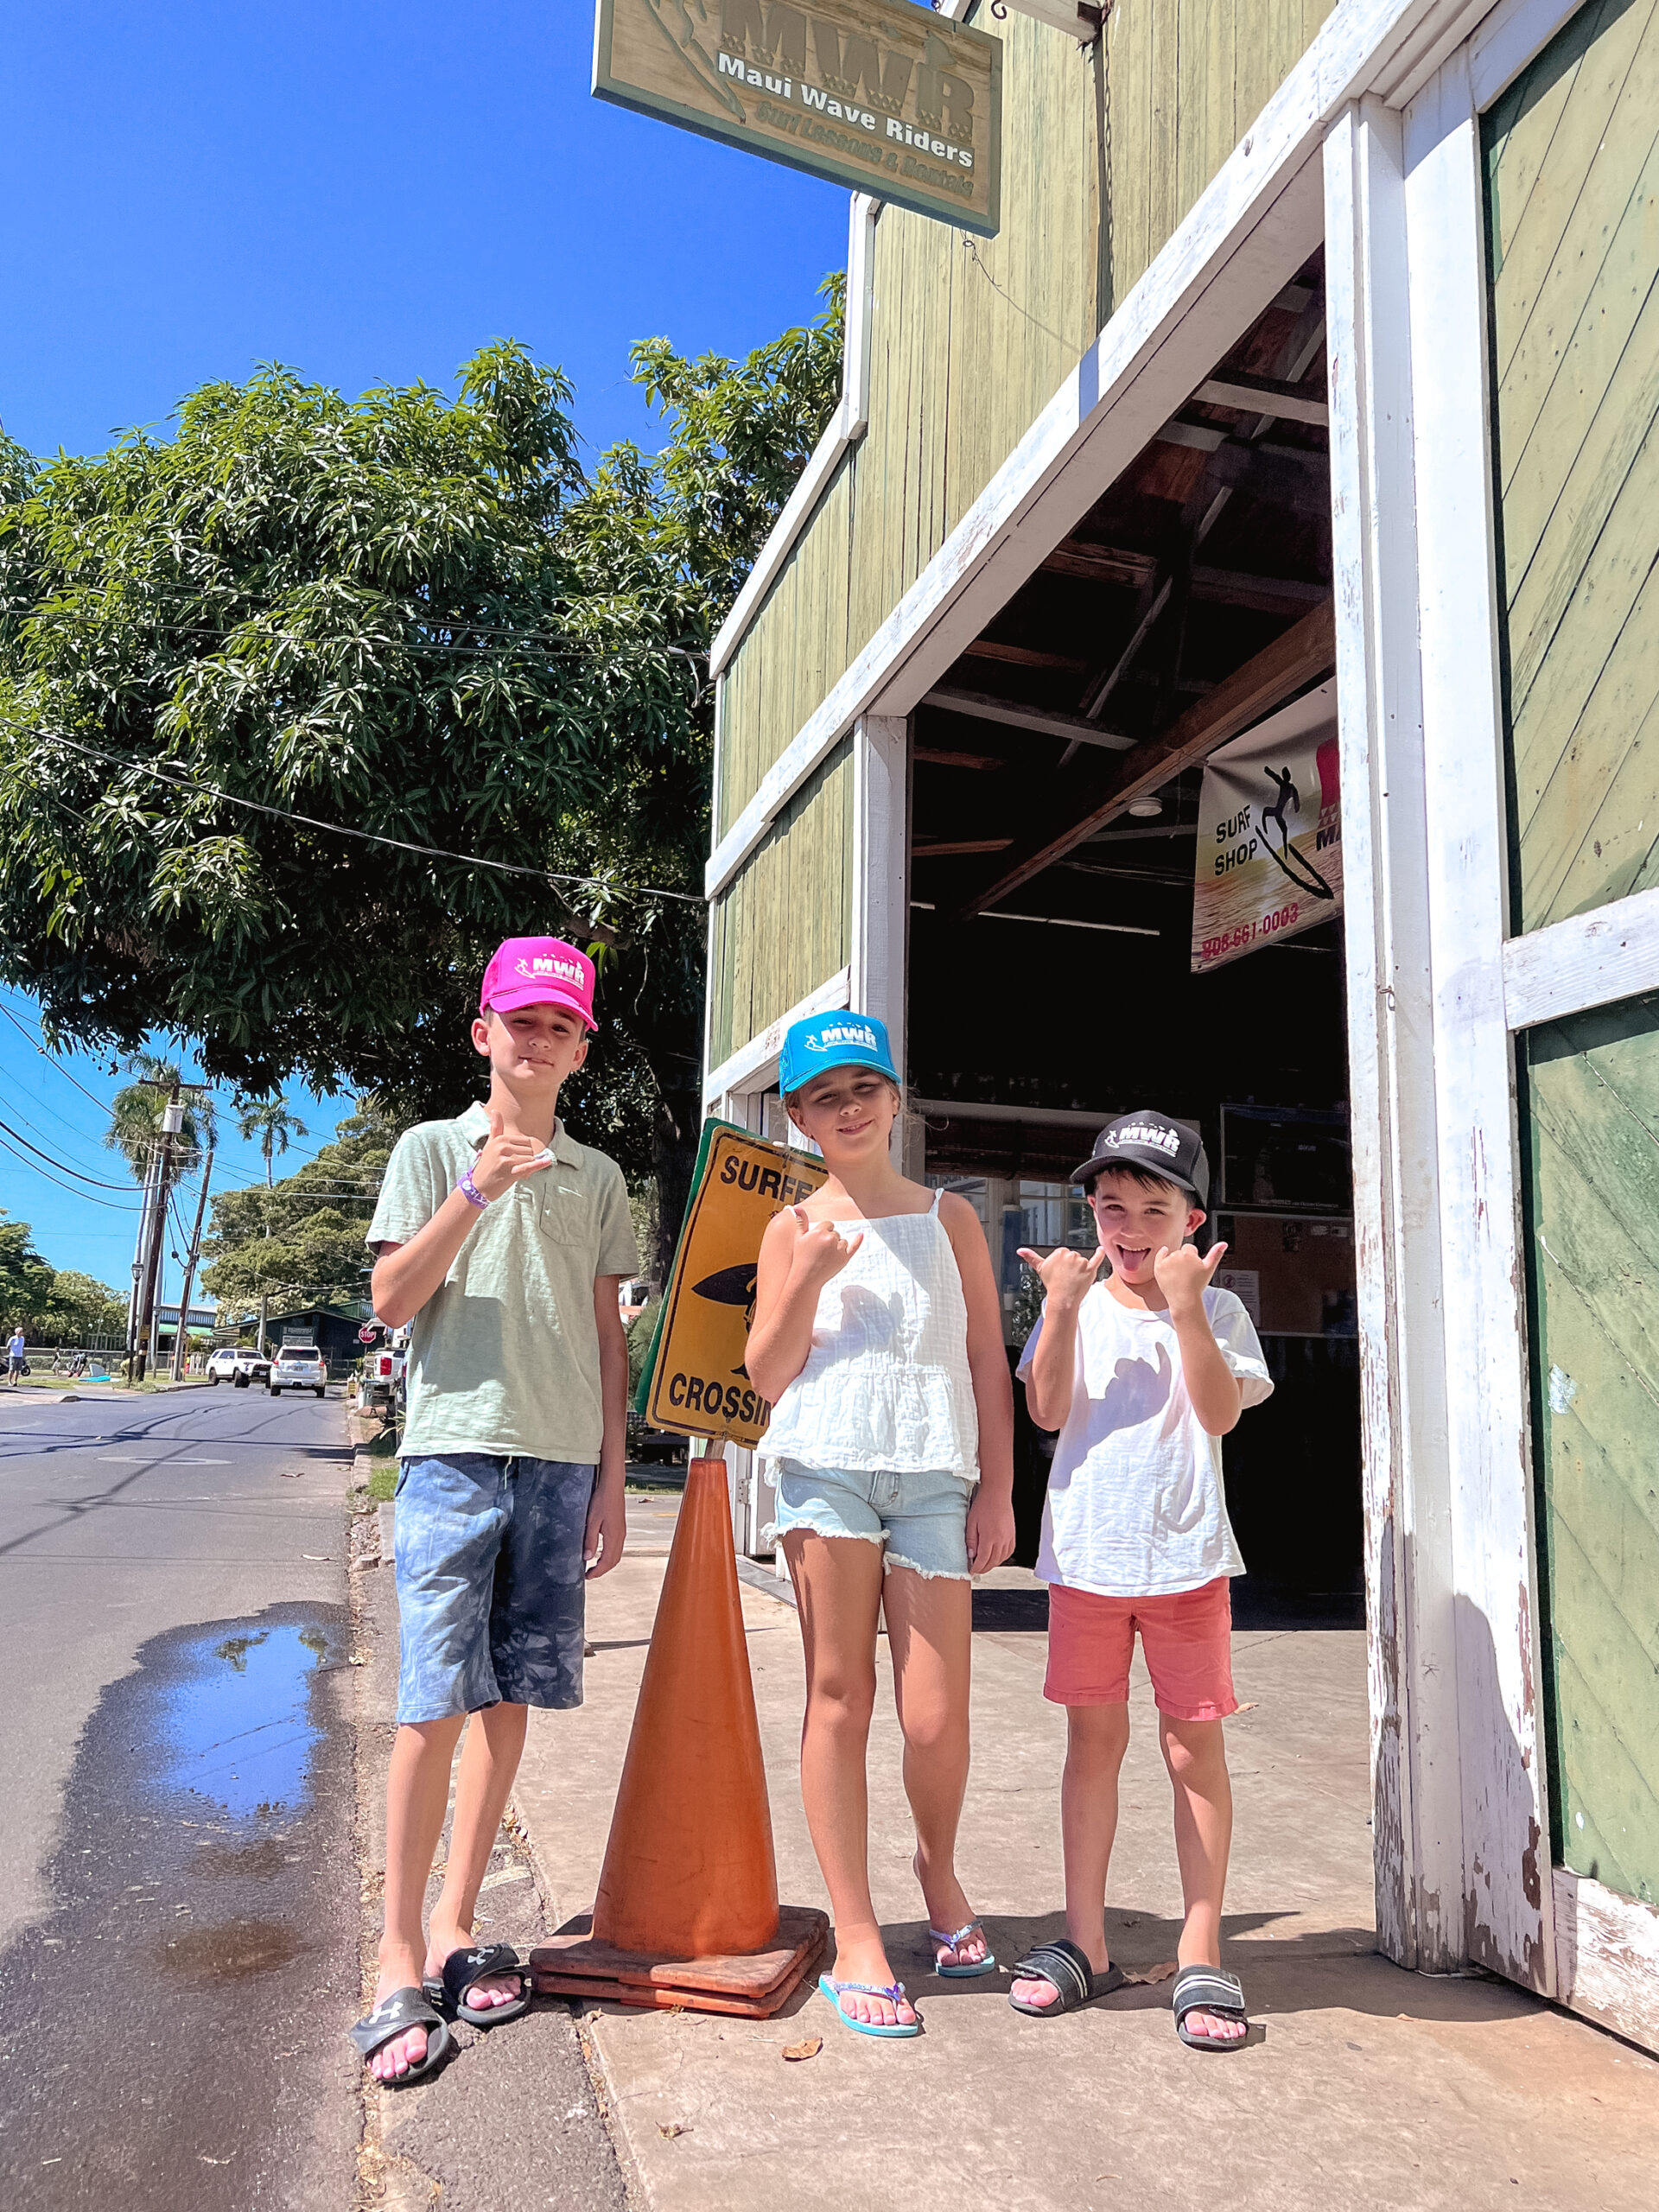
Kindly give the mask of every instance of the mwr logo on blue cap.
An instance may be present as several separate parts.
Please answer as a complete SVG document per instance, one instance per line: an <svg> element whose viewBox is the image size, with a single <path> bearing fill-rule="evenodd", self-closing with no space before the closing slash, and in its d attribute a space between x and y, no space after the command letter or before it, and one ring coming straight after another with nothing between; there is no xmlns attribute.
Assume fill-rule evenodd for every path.
<svg viewBox="0 0 1659 2212"><path fill-rule="evenodd" d="M793 1023L785 1034L779 1059L779 1088L786 1097L829 1069L848 1065L869 1068L899 1084L885 1023L875 1018L850 1011L810 1017Z"/></svg>

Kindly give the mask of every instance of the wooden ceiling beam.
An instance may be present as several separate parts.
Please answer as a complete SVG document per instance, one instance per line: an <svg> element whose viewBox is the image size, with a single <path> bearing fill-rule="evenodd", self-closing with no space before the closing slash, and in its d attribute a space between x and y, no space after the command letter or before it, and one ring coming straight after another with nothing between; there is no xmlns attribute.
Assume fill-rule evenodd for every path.
<svg viewBox="0 0 1659 2212"><path fill-rule="evenodd" d="M1251 413L1259 417L1281 418L1328 429L1329 410L1325 402L1308 397L1288 381L1229 371L1209 378L1192 395L1195 401Z"/></svg>
<svg viewBox="0 0 1659 2212"><path fill-rule="evenodd" d="M985 772L1000 771L1010 764L1001 757L917 746L913 750L913 758L918 763Z"/></svg>
<svg viewBox="0 0 1659 2212"><path fill-rule="evenodd" d="M982 693L939 685L924 696L921 704L950 713L986 720L1000 725L1118 752L1128 751L1136 741L1128 736L1102 728L1076 716L1027 706L1021 702ZM927 757L918 750L918 759Z"/></svg>
<svg viewBox="0 0 1659 2212"><path fill-rule="evenodd" d="M1290 613L1318 604L1329 596L1330 585L1196 566L1192 575L1192 594L1195 599L1273 613Z"/></svg>
<svg viewBox="0 0 1659 2212"><path fill-rule="evenodd" d="M982 638L966 645L962 657L982 658L1014 666L1081 673L1087 664L1077 658Z"/></svg>
<svg viewBox="0 0 1659 2212"><path fill-rule="evenodd" d="M1039 565L1046 571L1082 577L1103 583L1139 589L1157 563L1153 555L1074 539L1065 540Z"/></svg>
<svg viewBox="0 0 1659 2212"><path fill-rule="evenodd" d="M957 918L971 918L1039 874L1124 811L1133 799L1160 786L1330 672L1334 664L1334 618L1329 601L1308 613L1179 716L1160 736L1145 741L1105 775L1085 755L1044 786L1040 811L1043 820L1063 827L1033 830L1014 839L1012 861L957 910Z"/></svg>

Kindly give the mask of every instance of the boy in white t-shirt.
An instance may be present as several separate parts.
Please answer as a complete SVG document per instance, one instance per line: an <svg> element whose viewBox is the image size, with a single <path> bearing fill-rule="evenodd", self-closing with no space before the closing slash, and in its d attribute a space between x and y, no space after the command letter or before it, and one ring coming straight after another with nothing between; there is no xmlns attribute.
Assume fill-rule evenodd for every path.
<svg viewBox="0 0 1659 2212"><path fill-rule="evenodd" d="M1211 1286L1224 1244L1202 1256L1187 1241L1205 1222L1210 1171L1198 1129L1159 1113L1141 1110L1110 1123L1075 1177L1089 1192L1100 1241L1092 1256L1062 1247L1045 1258L1022 1252L1044 1281L1046 1305L1018 1368L1036 1425L1058 1432L1036 1571L1051 1586L1046 1697L1067 1708L1069 1741L1061 1796L1068 1936L1035 1948L1016 1966L1010 2002L1032 2016L1064 2012L1122 1985L1104 1941L1104 1893L1117 1816L1117 1777L1128 1739L1128 1679L1137 1629L1159 1707L1160 1744L1173 1789L1175 1838L1186 1909L1173 1997L1178 2035L1194 2049L1238 2049L1249 2025L1239 1981L1220 1969L1221 1916L1231 1830L1231 1799L1221 1722L1237 1708L1230 1675L1230 1577L1244 1571L1224 1501L1220 1438L1273 1388L1249 1313L1234 1294Z"/></svg>

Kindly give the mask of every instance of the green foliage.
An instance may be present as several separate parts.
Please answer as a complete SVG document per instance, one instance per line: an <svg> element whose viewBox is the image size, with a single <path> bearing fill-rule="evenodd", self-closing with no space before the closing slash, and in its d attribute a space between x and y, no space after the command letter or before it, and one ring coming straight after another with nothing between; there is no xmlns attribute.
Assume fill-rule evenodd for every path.
<svg viewBox="0 0 1659 2212"><path fill-rule="evenodd" d="M79 1343L96 1336L124 1336L126 1325L126 1302L114 1289L76 1271L54 1270L34 1246L29 1224L0 1221L0 1324L8 1329L19 1320L34 1342Z"/></svg>
<svg viewBox="0 0 1659 2212"><path fill-rule="evenodd" d="M664 1182L664 1217L676 1222L696 1131L711 718L700 659L836 399L841 290L833 279L825 316L739 362L682 359L659 338L635 349L633 372L671 429L657 461L622 445L582 475L565 379L511 342L487 346L464 365L453 397L417 384L346 398L279 365L189 395L167 441L132 431L106 454L35 462L0 442L0 976L37 998L49 1039L133 1052L157 1028L194 1040L209 1077L265 1100L296 1075L319 1090L372 1090L404 1120L456 1112L480 1086L468 1030L482 965L505 934L575 936L599 961L601 1036L564 1100L574 1132ZM352 839L340 827L539 872L531 877ZM320 1224L293 1244L293 1270L327 1273ZM683 902L640 896L642 886L686 894Z"/></svg>
<svg viewBox="0 0 1659 2212"><path fill-rule="evenodd" d="M355 1113L338 1124L335 1140L295 1174L278 1182L221 1192L211 1200L211 1230L204 1240L203 1290L232 1309L267 1297L278 1304L298 1306L365 1298L371 1261L365 1240L381 1179L400 1128L373 1100L364 1100Z"/></svg>
<svg viewBox="0 0 1659 2212"><path fill-rule="evenodd" d="M124 1338L127 1323L127 1301L111 1287L79 1271L58 1270L54 1273L46 1331L53 1339L69 1344L88 1344L93 1338Z"/></svg>

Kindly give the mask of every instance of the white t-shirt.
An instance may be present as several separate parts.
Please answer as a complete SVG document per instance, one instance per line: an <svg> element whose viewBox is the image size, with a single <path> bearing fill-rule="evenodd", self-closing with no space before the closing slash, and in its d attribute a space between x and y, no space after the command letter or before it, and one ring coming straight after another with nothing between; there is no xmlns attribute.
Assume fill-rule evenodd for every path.
<svg viewBox="0 0 1659 2212"><path fill-rule="evenodd" d="M1173 1594L1246 1571L1227 1515L1223 1486L1221 1440L1202 1428L1186 1392L1176 1332L1167 1313L1127 1307L1099 1281L1084 1295L1078 1314L1076 1377L1070 1412L1057 1441L1045 1505L1036 1573L1044 1580L1111 1596ZM1241 1383L1244 1408L1263 1401L1274 1389L1250 1317L1236 1294L1213 1287L1204 1294L1206 1313L1226 1364ZM1043 1325L1041 1318L1026 1345L1017 1372L1023 1380L1030 1371Z"/></svg>

